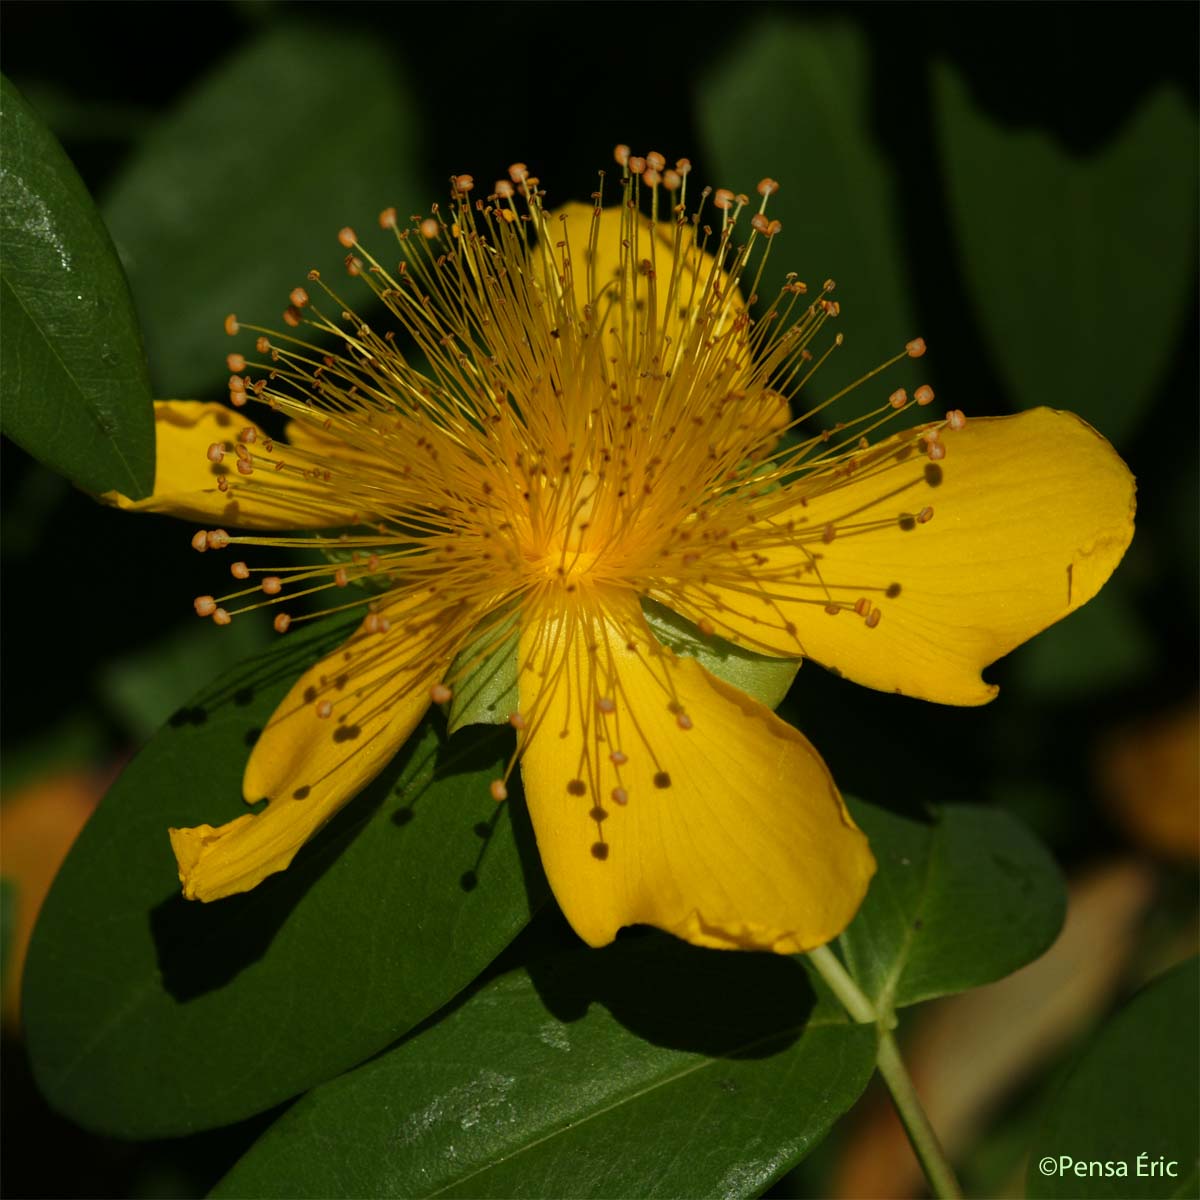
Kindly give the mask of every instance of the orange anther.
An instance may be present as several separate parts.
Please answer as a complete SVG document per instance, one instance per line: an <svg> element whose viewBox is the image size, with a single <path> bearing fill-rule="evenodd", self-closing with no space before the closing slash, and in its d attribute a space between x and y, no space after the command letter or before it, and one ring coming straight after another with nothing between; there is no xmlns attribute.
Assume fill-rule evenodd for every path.
<svg viewBox="0 0 1200 1200"><path fill-rule="evenodd" d="M273 626L276 632L281 634L286 633L290 626L292 618L286 613L281 612L276 615L273 622Z"/></svg>
<svg viewBox="0 0 1200 1200"><path fill-rule="evenodd" d="M357 243L357 239L354 229L346 225L337 233L337 239L342 246L348 249L353 247Z"/></svg>
<svg viewBox="0 0 1200 1200"><path fill-rule="evenodd" d="M440 226L436 219L429 217L421 221L419 227L420 234L428 240L431 240L437 237L440 230Z"/></svg>
<svg viewBox="0 0 1200 1200"><path fill-rule="evenodd" d="M282 589L282 581L278 576L265 576L260 585L264 594L269 595L278 595Z"/></svg>
<svg viewBox="0 0 1200 1200"><path fill-rule="evenodd" d="M926 344L923 338L917 338L906 343L905 349L909 357L918 358L924 355L927 349Z"/></svg>
<svg viewBox="0 0 1200 1200"><path fill-rule="evenodd" d="M216 606L214 597L210 595L202 595L194 599L194 608L198 616L203 617L209 617L215 612Z"/></svg>
<svg viewBox="0 0 1200 1200"><path fill-rule="evenodd" d="M245 370L246 361L243 355L236 353L231 353L226 357L227 368L232 372L240 372Z"/></svg>
<svg viewBox="0 0 1200 1200"><path fill-rule="evenodd" d="M316 704L316 714L319 719L327 719L332 715L333 707L332 702L327 699L321 701Z"/></svg>
<svg viewBox="0 0 1200 1200"><path fill-rule="evenodd" d="M309 303L309 296L305 289L296 286L289 294L289 298L290 304L296 308L302 308Z"/></svg>
<svg viewBox="0 0 1200 1200"><path fill-rule="evenodd" d="M917 404L921 406L926 406L932 402L934 398L934 390L928 385L922 385L914 392L914 398Z"/></svg>
<svg viewBox="0 0 1200 1200"><path fill-rule="evenodd" d="M246 563L241 561L231 564L230 570L233 577L239 580L244 580L249 578L250 571Z"/></svg>
<svg viewBox="0 0 1200 1200"><path fill-rule="evenodd" d="M269 352L271 348L269 340L266 336L259 336L256 341L256 351L260 354L265 354Z"/></svg>
<svg viewBox="0 0 1200 1200"><path fill-rule="evenodd" d="M231 615L223 608L218 607L212 614L212 620L219 626L228 626L231 622Z"/></svg>
<svg viewBox="0 0 1200 1200"><path fill-rule="evenodd" d="M449 702L452 698L452 690L443 683L437 683L430 688L430 697L433 703L442 704Z"/></svg>
<svg viewBox="0 0 1200 1200"><path fill-rule="evenodd" d="M213 463L220 463L223 459L225 453L225 449L223 443L211 443L207 450L206 456L208 460Z"/></svg>
<svg viewBox="0 0 1200 1200"><path fill-rule="evenodd" d="M223 549L229 544L230 536L223 528L206 532L206 539L208 547L212 549Z"/></svg>
<svg viewBox="0 0 1200 1200"><path fill-rule="evenodd" d="M907 404L908 398L906 390L900 387L889 396L889 403L893 409L901 409Z"/></svg>
<svg viewBox="0 0 1200 1200"><path fill-rule="evenodd" d="M492 781L489 786L490 793L493 800L499 803L507 799L508 793L507 788L503 780L497 779Z"/></svg>
<svg viewBox="0 0 1200 1200"><path fill-rule="evenodd" d="M955 409L946 413L946 421L950 428L957 431L965 427L966 421L965 413L961 410Z"/></svg>
<svg viewBox="0 0 1200 1200"><path fill-rule="evenodd" d="M282 314L283 319L286 324L294 328L300 326L302 319L302 315L300 309L294 306L289 306Z"/></svg>
<svg viewBox="0 0 1200 1200"><path fill-rule="evenodd" d="M616 162L623 167L629 164L631 153L630 146L623 144L619 144L614 147L613 155Z"/></svg>
<svg viewBox="0 0 1200 1200"><path fill-rule="evenodd" d="M239 331L239 324L235 314L229 313L224 320L224 330L227 335L232 336L236 335Z"/></svg>
<svg viewBox="0 0 1200 1200"><path fill-rule="evenodd" d="M381 229L393 229L396 227L398 218L397 210L393 207L389 207L380 212L378 220Z"/></svg>

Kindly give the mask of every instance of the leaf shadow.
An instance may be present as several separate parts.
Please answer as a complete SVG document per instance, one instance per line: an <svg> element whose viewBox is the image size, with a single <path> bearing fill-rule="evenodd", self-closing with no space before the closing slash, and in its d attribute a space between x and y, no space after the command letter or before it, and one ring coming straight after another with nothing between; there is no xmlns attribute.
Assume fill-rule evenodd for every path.
<svg viewBox="0 0 1200 1200"><path fill-rule="evenodd" d="M186 900L178 891L152 908L148 917L164 989L182 1004L228 985L238 974L262 958L298 904L386 802L420 748L420 738L414 735L378 777L340 812L303 848L286 870L271 876L252 891L206 904Z"/></svg>
<svg viewBox="0 0 1200 1200"><path fill-rule="evenodd" d="M642 1039L658 1046L722 1058L761 1058L776 1054L794 1043L802 1033L817 999L806 972L796 959L768 953L726 951L697 948L651 928L626 931L613 945L600 950L579 950L530 962L526 969L546 1008L562 1022L582 1019L592 1003L602 1004L621 1025Z"/></svg>

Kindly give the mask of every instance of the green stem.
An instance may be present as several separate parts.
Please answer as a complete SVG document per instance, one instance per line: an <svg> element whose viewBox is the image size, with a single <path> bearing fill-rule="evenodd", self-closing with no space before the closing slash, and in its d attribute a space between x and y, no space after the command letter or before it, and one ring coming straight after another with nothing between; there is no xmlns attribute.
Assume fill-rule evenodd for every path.
<svg viewBox="0 0 1200 1200"><path fill-rule="evenodd" d="M938 1138L925 1113L891 1031L895 1023L894 1014L889 1011L880 1014L827 945L808 952L810 961L852 1018L859 1024L876 1024L878 1036L876 1064L934 1195L941 1200L959 1200L962 1194L953 1171Z"/></svg>

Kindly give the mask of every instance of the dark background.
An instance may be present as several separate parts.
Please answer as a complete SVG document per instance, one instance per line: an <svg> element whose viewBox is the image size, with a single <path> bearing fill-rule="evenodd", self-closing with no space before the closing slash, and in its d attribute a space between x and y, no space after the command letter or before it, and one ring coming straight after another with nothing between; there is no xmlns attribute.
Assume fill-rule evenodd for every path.
<svg viewBox="0 0 1200 1200"><path fill-rule="evenodd" d="M690 157L704 180L709 139L696 102L743 32L765 17L815 24L832 14L858 28L869 47L868 130L894 171L906 245L918 248L910 281L940 398L969 397L970 411L1006 412L1021 407L995 365L962 262L936 140L930 63L949 60L995 124L1044 131L1073 154L1101 151L1148 95L1168 81L1195 103L1197 9L1187 4L890 5L624 4L34 4L9 1L3 13L3 70L38 108L103 206L144 143L206 77L247 44L283 26L361 31L393 58L412 102L395 123L411 127L403 201L417 206L441 196L448 173L468 170L485 182L523 158L558 200L588 196L616 141ZM1056 632L988 672L1004 693L988 710L938 710L853 688L811 666L802 671L783 712L820 747L844 790L885 805L968 799L1010 805L1048 841L1069 874L1115 854L1143 854L1160 870L1158 925L1190 920L1191 875L1143 840L1106 799L1105 745L1194 705L1196 686L1196 306L1194 285L1183 309L1155 314L1180 332L1165 369L1135 397L1139 416L1118 446L1139 480L1139 531L1122 571L1121 612L1068 634ZM259 640L214 649L188 617L199 583L185 528L163 518L132 518L96 504L7 443L3 447L5 795L73 765L102 772L121 760L221 665ZM31 1089L10 1029L4 1078L6 1195L186 1195L203 1193L263 1123L152 1146L123 1146L93 1138L49 1115ZM163 393L220 398L222 343L214 337L211 373L172 358L149 336L152 376ZM390 155L387 140L327 168L329 194L366 187ZM252 173L223 180L234 206L272 203L285 223L289 198ZM284 92L275 111L247 102L244 137L265 148L287 122L292 99ZM1141 295L1112 297L1114 341L1122 337L1124 305L1156 306L1152 263ZM196 229L197 254L220 257L228 229ZM327 115L349 137L360 117L352 103ZM327 68L318 57L293 86L301 93ZM782 128L803 115L771 110L761 118ZM224 266L230 277L255 268L242 257ZM1194 158L1163 167L1195 178ZM1030 306L1054 302L1052 277ZM1071 674L1081 658L1100 665L1098 673ZM1194 265L1194 239L1176 251ZM270 261L270 239L249 253ZM1038 221L1035 180L1028 220Z"/></svg>

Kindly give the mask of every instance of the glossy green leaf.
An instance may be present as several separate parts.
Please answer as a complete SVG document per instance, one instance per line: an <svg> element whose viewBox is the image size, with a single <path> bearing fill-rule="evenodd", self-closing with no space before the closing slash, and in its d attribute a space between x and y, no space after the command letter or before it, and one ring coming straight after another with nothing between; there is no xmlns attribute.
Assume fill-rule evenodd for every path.
<svg viewBox="0 0 1200 1200"><path fill-rule="evenodd" d="M799 660L767 657L742 648L715 636L706 636L694 625L667 608L653 601L644 600L642 606L647 622L659 641L680 654L694 658L709 672L773 709L781 703L800 667Z"/></svg>
<svg viewBox="0 0 1200 1200"><path fill-rule="evenodd" d="M249 746L298 672L341 640L348 626L326 621L222 676L175 716L126 769L76 843L43 908L27 962L23 1009L30 1053L38 1082L52 1104L87 1128L129 1137L170 1136L232 1121L262 1110L360 1062L437 1009L477 975L525 924L544 891L521 803L496 806L487 789L510 750L508 731L473 731L447 741L437 714L422 726L387 770L301 851L293 865L247 894L205 905L182 900L166 832L168 825L217 824L245 812L239 785Z"/></svg>
<svg viewBox="0 0 1200 1200"><path fill-rule="evenodd" d="M848 968L867 995L884 1011L971 988L999 979L1038 957L1054 942L1065 916L1065 887L1052 857L1036 838L1004 811L950 804L928 822L898 815L884 809L852 802L851 812L868 837L879 866L863 906L839 942Z"/></svg>
<svg viewBox="0 0 1200 1200"><path fill-rule="evenodd" d="M336 233L347 224L382 241L376 215L391 204L406 216L439 198L440 188L415 168L416 121L395 63L379 39L337 28L314 28L289 22L249 39L162 119L115 182L103 208L128 272L143 322L153 378L160 394L199 395L221 383L225 355L234 348L222 332L223 318L232 310L251 323L279 327L290 289L303 282L308 268L320 268L338 288L347 281ZM362 304L367 289L350 289L347 300Z"/></svg>
<svg viewBox="0 0 1200 1200"><path fill-rule="evenodd" d="M915 333L894 178L886 159L871 137L869 48L859 27L841 20L799 20L776 10L738 41L698 94L699 125L707 150L703 181L751 194L760 178L778 179L781 191L771 198L767 213L782 220L783 232L774 242L760 294L772 296L788 271L797 271L813 293L827 277L834 277L843 314L840 320L857 370L895 354ZM841 369L832 362L822 378Z"/></svg>
<svg viewBox="0 0 1200 1200"><path fill-rule="evenodd" d="M1046 405L1075 410L1116 442L1131 434L1153 399L1180 334L1194 275L1197 128L1194 113L1179 90L1166 86L1148 96L1108 144L1089 154L1072 153L1044 130L1004 127L981 108L952 66L939 63L934 73L940 141L963 267L997 369L1018 408Z"/></svg>
<svg viewBox="0 0 1200 1200"><path fill-rule="evenodd" d="M1200 1028L1200 970L1195 958L1153 981L1104 1026L1073 1067L1048 1107L1032 1145L1027 1178L1029 1197L1191 1198L1200 1193Z"/></svg>
<svg viewBox="0 0 1200 1200"><path fill-rule="evenodd" d="M215 1189L216 1196L755 1197L805 1155L860 1095L874 1068L874 1029L848 1024L836 1010L817 1006L804 969L794 959L699 950L651 933L621 941L602 951L573 950L499 979L420 1034L356 1071L316 1090L283 1115Z"/></svg>
<svg viewBox="0 0 1200 1200"><path fill-rule="evenodd" d="M136 498L149 494L154 480L154 427L149 382L133 303L113 245L85 187L60 145L8 79L0 80L0 134L5 152L0 177L0 331L0 380L3 433L42 462L91 492L118 490Z"/></svg>
<svg viewBox="0 0 1200 1200"><path fill-rule="evenodd" d="M715 636L705 636L695 625L655 601L642 599L642 611L657 640L679 654L694 658L708 671L773 709L781 703L799 669L799 660L774 658L754 653ZM456 679L461 669L466 674L456 685L449 716L450 732L471 724L502 724L519 708L517 682L518 637L513 617L506 624L482 636L458 654L449 676Z"/></svg>

